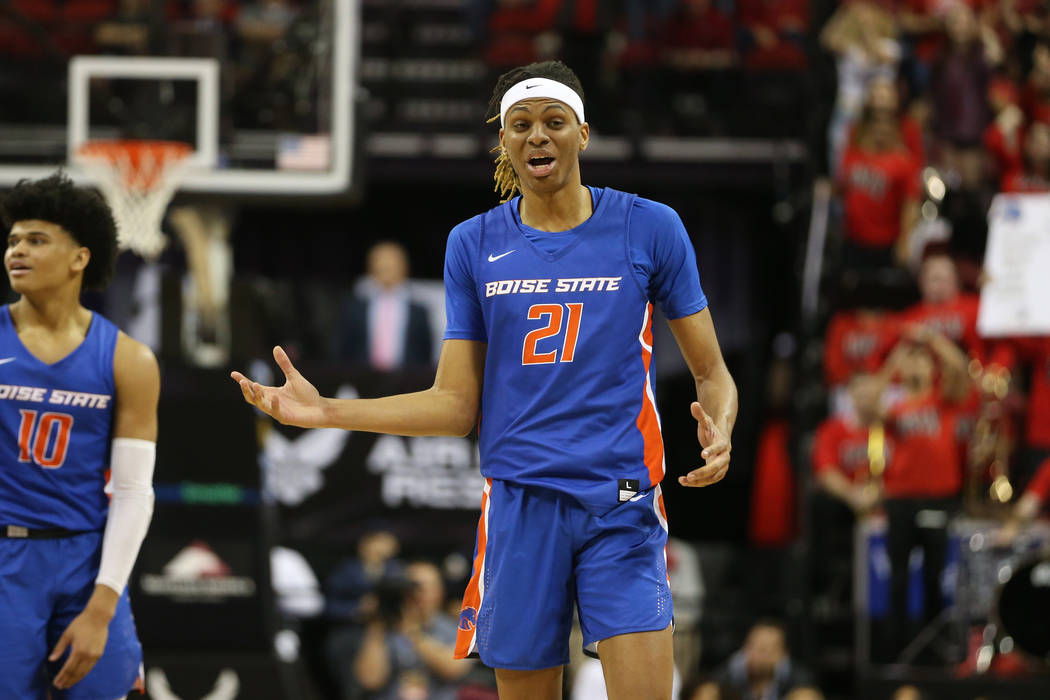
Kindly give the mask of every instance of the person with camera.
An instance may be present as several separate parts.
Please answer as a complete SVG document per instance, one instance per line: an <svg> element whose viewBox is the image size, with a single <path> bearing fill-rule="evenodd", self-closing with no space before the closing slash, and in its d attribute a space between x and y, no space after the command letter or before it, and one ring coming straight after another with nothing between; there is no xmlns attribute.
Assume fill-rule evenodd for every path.
<svg viewBox="0 0 1050 700"><path fill-rule="evenodd" d="M454 659L452 654L457 634L457 623L443 611L445 592L440 570L430 562L416 562L406 566L404 579L384 579L377 587L376 595L378 602L375 613L367 623L363 642L353 662L353 671L358 686L372 697L381 700L417 697L433 700L454 700L458 683L471 669L473 661Z"/></svg>

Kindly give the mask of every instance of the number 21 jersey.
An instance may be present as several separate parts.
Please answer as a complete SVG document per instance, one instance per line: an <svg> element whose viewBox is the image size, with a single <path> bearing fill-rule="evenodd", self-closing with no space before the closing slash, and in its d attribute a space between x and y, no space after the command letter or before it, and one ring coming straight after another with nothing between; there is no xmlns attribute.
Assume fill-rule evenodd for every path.
<svg viewBox="0 0 1050 700"><path fill-rule="evenodd" d="M448 238L445 267L447 323L445 338L487 342L480 424L481 469L484 476L568 492L584 503L599 505L617 502L620 480L634 481L639 491L659 483L665 468L651 363L653 302L672 320L690 315L707 307L691 242L678 215L667 206L611 189L590 188L594 210L587 220L569 232L547 233L523 225L518 215L519 197L456 226Z"/></svg>

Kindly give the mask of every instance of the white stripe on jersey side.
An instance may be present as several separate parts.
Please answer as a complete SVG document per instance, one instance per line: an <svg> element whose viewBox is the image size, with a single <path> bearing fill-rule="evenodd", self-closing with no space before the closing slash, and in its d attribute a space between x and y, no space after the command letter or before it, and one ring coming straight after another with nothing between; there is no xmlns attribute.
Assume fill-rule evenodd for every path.
<svg viewBox="0 0 1050 700"><path fill-rule="evenodd" d="M481 565L478 578L478 589L479 593L478 608L475 617L475 623L474 630L468 650L467 655L477 653L477 640L478 620L483 603L485 591L485 580L486 558L489 543L488 534L488 529L489 515L491 508L491 480L487 479L483 488L483 493L485 497L485 511L482 517L482 527L484 528L486 552L482 553Z"/></svg>
<svg viewBox="0 0 1050 700"><path fill-rule="evenodd" d="M669 534L669 529L667 521L661 512L659 506L660 501L662 498L662 487L658 484L654 487L653 503L653 507L659 522L667 534ZM670 588L670 583L667 554L667 545L664 546L663 553L664 563L667 574L667 580L668 588Z"/></svg>
<svg viewBox="0 0 1050 700"><path fill-rule="evenodd" d="M661 512L659 507L659 503L662 496L662 491L661 487L658 483L654 488L653 507L659 521L665 532L669 532L668 523Z"/></svg>
<svg viewBox="0 0 1050 700"><path fill-rule="evenodd" d="M646 327L649 321L651 304L647 302L645 306L645 310L641 327L638 337L639 342L646 351L652 354L652 347L645 342L644 333Z"/></svg>
<svg viewBox="0 0 1050 700"><path fill-rule="evenodd" d="M662 423L656 403L652 386L651 373L649 369L647 369L645 380L645 389L646 397L653 409L657 424L662 436ZM645 342L644 335L645 328L649 323L652 304L647 302L645 307L645 311L641 328L638 338L639 342L644 349L650 353L650 368L652 365L652 354L653 348ZM665 451L662 449L661 460L661 478L666 472L666 468Z"/></svg>

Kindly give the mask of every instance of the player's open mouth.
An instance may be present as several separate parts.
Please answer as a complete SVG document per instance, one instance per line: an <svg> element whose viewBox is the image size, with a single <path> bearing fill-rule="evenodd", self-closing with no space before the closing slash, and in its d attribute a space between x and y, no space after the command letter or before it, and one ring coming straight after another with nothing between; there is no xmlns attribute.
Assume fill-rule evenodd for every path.
<svg viewBox="0 0 1050 700"><path fill-rule="evenodd" d="M25 265L18 263L12 263L8 269L10 274L14 276L20 276L29 272L31 268Z"/></svg>
<svg viewBox="0 0 1050 700"><path fill-rule="evenodd" d="M530 174L536 177L540 177L548 175L553 168L556 159L554 157L547 156L543 157L538 157L528 158L527 165Z"/></svg>

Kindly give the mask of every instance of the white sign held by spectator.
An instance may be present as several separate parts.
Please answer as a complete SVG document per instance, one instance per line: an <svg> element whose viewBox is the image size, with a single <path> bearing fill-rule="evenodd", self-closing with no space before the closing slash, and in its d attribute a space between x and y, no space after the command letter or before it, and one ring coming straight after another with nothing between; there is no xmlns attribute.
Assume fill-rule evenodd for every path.
<svg viewBox="0 0 1050 700"><path fill-rule="evenodd" d="M1033 194L1015 195L996 195L989 212L989 227L984 269L987 280L982 288L977 327L980 335L992 337L1014 335L1050 335L1050 251L1050 195Z"/></svg>

